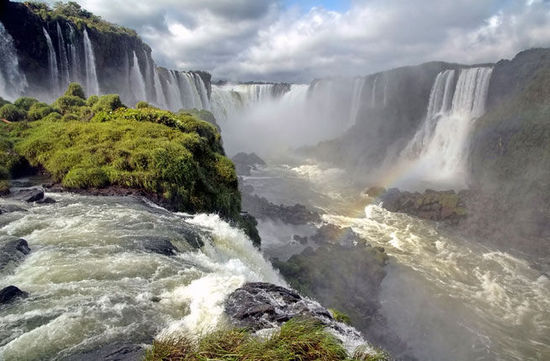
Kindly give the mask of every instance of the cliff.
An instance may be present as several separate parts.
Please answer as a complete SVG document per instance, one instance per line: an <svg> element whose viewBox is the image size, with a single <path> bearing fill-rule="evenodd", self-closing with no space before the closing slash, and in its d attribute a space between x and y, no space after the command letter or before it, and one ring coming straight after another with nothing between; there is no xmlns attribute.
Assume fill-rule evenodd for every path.
<svg viewBox="0 0 550 361"><path fill-rule="evenodd" d="M195 72L170 70L156 66L151 56L151 48L138 37L135 31L109 23L87 11L74 2L54 4L53 10L43 3L27 2L23 3L4 1L0 13L0 21L13 40L13 45L16 50L20 70L26 77L28 86L19 96L23 95L35 97L47 101L52 101L62 94L67 85L72 81L82 83L88 95L117 93L125 103L133 105L142 100L173 111L183 109L209 109L209 99L211 91L210 74L200 71Z"/></svg>

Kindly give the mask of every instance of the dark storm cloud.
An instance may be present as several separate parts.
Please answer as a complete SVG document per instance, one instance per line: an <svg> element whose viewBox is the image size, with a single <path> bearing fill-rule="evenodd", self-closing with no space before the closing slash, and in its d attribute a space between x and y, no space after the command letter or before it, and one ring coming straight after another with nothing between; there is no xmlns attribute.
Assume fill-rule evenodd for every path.
<svg viewBox="0 0 550 361"><path fill-rule="evenodd" d="M550 6L547 0L433 0L415 1L393 0L355 0L348 11L336 12L317 7L305 12L294 7L285 7L283 0L169 0L149 1L79 0L83 6L111 21L136 29L151 46L155 57L160 64L184 69L204 69L212 72L217 78L299 81L308 81L314 78L339 74L344 75L364 74L389 68L432 60L442 60L470 63L487 62L510 56L522 49L535 46L550 46Z"/></svg>

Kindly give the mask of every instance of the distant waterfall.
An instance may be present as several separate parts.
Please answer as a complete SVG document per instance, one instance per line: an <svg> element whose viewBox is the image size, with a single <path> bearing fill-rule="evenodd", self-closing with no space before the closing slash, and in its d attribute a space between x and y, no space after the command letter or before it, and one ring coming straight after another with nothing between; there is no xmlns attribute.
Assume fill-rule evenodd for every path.
<svg viewBox="0 0 550 361"><path fill-rule="evenodd" d="M376 97L377 85L378 77L377 75L374 79L372 87L371 96L371 106L373 109L376 105Z"/></svg>
<svg viewBox="0 0 550 361"><path fill-rule="evenodd" d="M70 68L71 80L79 82L81 78L81 64L80 55L77 49L78 40L77 33L71 24L68 24L69 32L69 58L71 59L70 64Z"/></svg>
<svg viewBox="0 0 550 361"><path fill-rule="evenodd" d="M225 120L243 110L257 104L269 102L284 96L292 88L287 84L225 84L223 85L215 85L212 87L211 104L211 109L218 120Z"/></svg>
<svg viewBox="0 0 550 361"><path fill-rule="evenodd" d="M169 70L168 73L167 93L168 95L170 110L176 111L183 108L182 98L182 94L180 88L177 76L177 72L173 70Z"/></svg>
<svg viewBox="0 0 550 361"><path fill-rule="evenodd" d="M50 36L48 32L45 28L42 28L47 43L48 49L48 59L50 82L51 88L54 93L55 97L60 91L59 74L56 53Z"/></svg>
<svg viewBox="0 0 550 361"><path fill-rule="evenodd" d="M84 38L85 67L86 69L86 88L87 96L94 94L100 94L98 79L96 69L95 58L93 48L86 29L85 28L83 32Z"/></svg>
<svg viewBox="0 0 550 361"><path fill-rule="evenodd" d="M461 69L458 79L454 87L455 70L446 70L438 74L436 78L430 94L426 120L411 142L406 148L403 153L407 158L416 160L419 173L433 174L437 180L453 182L463 186L466 180L464 173L467 157L468 138L473 125L476 119L484 114L485 106L492 69L488 67Z"/></svg>
<svg viewBox="0 0 550 361"><path fill-rule="evenodd" d="M133 55L133 62L130 71L130 83L131 89L134 95L135 100L139 101L143 100L143 101L147 100L146 86L145 83L142 72L141 72L137 56L134 50Z"/></svg>
<svg viewBox="0 0 550 361"><path fill-rule="evenodd" d="M366 77L361 77L354 79L353 86L352 97L350 111L350 115L349 124L355 124L361 105L361 97L366 81Z"/></svg>
<svg viewBox="0 0 550 361"><path fill-rule="evenodd" d="M0 21L0 97L10 100L13 100L20 96L28 85L25 75L20 71L16 49L13 44L13 39Z"/></svg>
<svg viewBox="0 0 550 361"><path fill-rule="evenodd" d="M68 59L66 46L63 33L60 26L59 22L57 22L56 25L57 28L58 46L61 68L61 87L64 88L67 86L70 81L69 68L69 63Z"/></svg>
<svg viewBox="0 0 550 361"><path fill-rule="evenodd" d="M160 107L164 109L168 107L165 94L162 85L158 71L157 67L155 66L154 65L153 74L153 78L155 94L155 104Z"/></svg>

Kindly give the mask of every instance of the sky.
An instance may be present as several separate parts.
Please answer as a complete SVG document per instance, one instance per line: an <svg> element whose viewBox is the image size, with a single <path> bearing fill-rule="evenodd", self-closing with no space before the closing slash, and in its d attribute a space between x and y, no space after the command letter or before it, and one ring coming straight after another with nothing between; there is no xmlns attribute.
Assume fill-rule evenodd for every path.
<svg viewBox="0 0 550 361"><path fill-rule="evenodd" d="M322 77L363 75L400 66L417 64L433 60L467 63L495 62L502 58L511 58L519 51L532 47L550 47L550 0L321 0L131 0L76 0L82 6L109 21L135 29L143 40L151 46L156 64L182 70L205 70L211 72L215 79L302 82Z"/></svg>

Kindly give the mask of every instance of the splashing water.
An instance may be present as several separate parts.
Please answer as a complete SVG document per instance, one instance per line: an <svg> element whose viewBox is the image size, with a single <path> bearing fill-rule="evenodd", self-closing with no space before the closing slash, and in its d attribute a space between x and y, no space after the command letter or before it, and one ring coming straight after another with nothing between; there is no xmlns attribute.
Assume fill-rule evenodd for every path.
<svg viewBox="0 0 550 361"><path fill-rule="evenodd" d="M391 213L376 205L370 205L365 208L366 218L351 218L334 215L325 216L326 221L344 227L350 227L374 245L384 247L392 261L382 287L381 297L382 311L391 327L412 348L414 355L420 359L441 361L502 359L507 360L541 360L550 358L550 281L547 276L529 266L528 262L501 251L495 250L448 235L435 229L431 223L415 219L403 214Z"/></svg>
<svg viewBox="0 0 550 361"><path fill-rule="evenodd" d="M17 202L18 206L26 208L26 212L14 212L3 215L0 221L0 243L17 236L27 239L32 251L19 265L1 277L0 288L12 284L28 292L30 297L0 310L0 360L29 360L59 358L116 342L150 342L151 335L188 331L195 333L211 329L222 321L222 303L226 295L247 281L265 281L285 285L283 281L242 232L230 226L216 215L202 215L192 216L170 212L138 199L123 197L90 197L65 194L47 194L58 201L53 205L31 206ZM167 256L146 251L148 243L161 239L170 240L180 251L174 256ZM201 249L195 249L188 237L190 233L199 235L205 244Z"/></svg>

